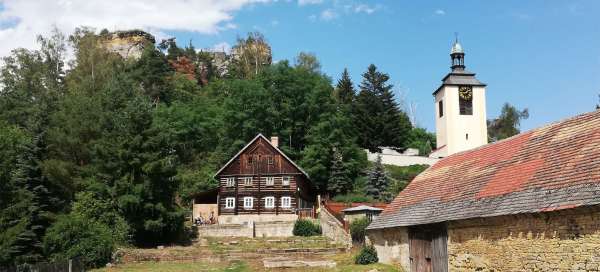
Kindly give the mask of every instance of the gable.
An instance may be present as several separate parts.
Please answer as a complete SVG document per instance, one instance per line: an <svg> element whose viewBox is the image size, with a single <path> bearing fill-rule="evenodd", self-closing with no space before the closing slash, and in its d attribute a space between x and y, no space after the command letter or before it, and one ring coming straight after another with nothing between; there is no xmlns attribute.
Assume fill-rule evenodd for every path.
<svg viewBox="0 0 600 272"><path fill-rule="evenodd" d="M376 228L434 223L462 219L524 213L532 213L600 204L600 111L595 111L537 129L491 144L472 150L455 154L443 159L416 177L368 228Z"/></svg>
<svg viewBox="0 0 600 272"><path fill-rule="evenodd" d="M261 134L259 134L226 163L214 176L223 175L254 174L257 170L262 173L285 174L300 174L308 178L307 174L279 149L271 144L269 140ZM259 164L261 168L257 169L252 166L251 161L256 161L257 159L264 163ZM267 160L272 160L272 164L267 162Z"/></svg>

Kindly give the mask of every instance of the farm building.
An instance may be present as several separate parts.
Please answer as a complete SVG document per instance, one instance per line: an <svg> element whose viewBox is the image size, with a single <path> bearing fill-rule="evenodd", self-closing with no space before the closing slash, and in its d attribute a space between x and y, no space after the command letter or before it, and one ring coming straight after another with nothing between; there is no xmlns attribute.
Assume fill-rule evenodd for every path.
<svg viewBox="0 0 600 272"><path fill-rule="evenodd" d="M501 141L451 155L442 159L413 180L368 228L367 235L369 242L374 245L382 262L397 263L407 271L599 271L600 261L600 109L511 137Z"/></svg>

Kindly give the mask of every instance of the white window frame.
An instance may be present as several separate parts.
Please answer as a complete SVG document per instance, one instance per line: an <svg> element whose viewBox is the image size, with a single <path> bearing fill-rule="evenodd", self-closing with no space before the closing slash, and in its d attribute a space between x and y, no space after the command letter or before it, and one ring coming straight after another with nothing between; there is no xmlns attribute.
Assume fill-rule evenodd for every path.
<svg viewBox="0 0 600 272"><path fill-rule="evenodd" d="M275 208L275 197L271 196L264 198L265 208Z"/></svg>
<svg viewBox="0 0 600 272"><path fill-rule="evenodd" d="M243 205L244 209L251 209L253 208L253 204L254 198L252 197L244 197L243 200Z"/></svg>
<svg viewBox="0 0 600 272"><path fill-rule="evenodd" d="M235 185L235 177L227 177L226 180L226 186L229 187L234 187Z"/></svg>
<svg viewBox="0 0 600 272"><path fill-rule="evenodd" d="M234 209L235 207L235 197L229 197L225 198L225 209Z"/></svg>
<svg viewBox="0 0 600 272"><path fill-rule="evenodd" d="M281 203L280 207L285 208L291 208L291 197L289 196L283 196L285 197L281 197Z"/></svg>
<svg viewBox="0 0 600 272"><path fill-rule="evenodd" d="M251 186L253 182L253 177L244 177L244 185L249 186Z"/></svg>
<svg viewBox="0 0 600 272"><path fill-rule="evenodd" d="M282 179L282 186L290 186L291 180L291 176L284 176Z"/></svg>
<svg viewBox="0 0 600 272"><path fill-rule="evenodd" d="M272 186L275 184L274 180L276 179L273 177L265 177L265 184L268 186Z"/></svg>

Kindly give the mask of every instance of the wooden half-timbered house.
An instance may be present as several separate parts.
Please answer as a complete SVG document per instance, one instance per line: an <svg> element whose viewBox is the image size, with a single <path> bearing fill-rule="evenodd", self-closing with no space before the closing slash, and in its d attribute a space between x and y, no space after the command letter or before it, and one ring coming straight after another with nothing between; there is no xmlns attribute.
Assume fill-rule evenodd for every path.
<svg viewBox="0 0 600 272"><path fill-rule="evenodd" d="M278 148L278 137L272 137L270 141L260 133L244 147L215 174L215 178L219 181L218 198L218 214L220 223L238 223L252 221L276 221L295 220L299 213L308 214L314 214L314 207L316 200L316 191L309 179L308 174L304 171Z"/></svg>

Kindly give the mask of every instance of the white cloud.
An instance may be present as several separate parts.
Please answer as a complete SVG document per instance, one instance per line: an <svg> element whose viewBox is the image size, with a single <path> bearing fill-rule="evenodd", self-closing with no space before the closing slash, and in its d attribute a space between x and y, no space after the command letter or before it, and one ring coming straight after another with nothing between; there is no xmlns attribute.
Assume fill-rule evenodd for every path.
<svg viewBox="0 0 600 272"><path fill-rule="evenodd" d="M106 28L110 30L139 28L149 31L158 36L164 35L164 31L175 30L211 34L237 27L233 22L233 13L248 5L255 3L269 2L271 0L173 0L169 1L157 0L56 0L48 1L26 0L1 0L0 20L0 56L6 56L12 49L20 47L34 48L36 44L36 34L48 34L54 25L62 32L71 33L76 26L90 26L99 29Z"/></svg>
<svg viewBox="0 0 600 272"><path fill-rule="evenodd" d="M321 12L319 18L324 21L330 21L335 19L339 16L338 15L334 10L330 9L326 9Z"/></svg>
<svg viewBox="0 0 600 272"><path fill-rule="evenodd" d="M433 12L437 15L445 15L446 13L444 10L438 9Z"/></svg>
<svg viewBox="0 0 600 272"><path fill-rule="evenodd" d="M323 0L298 0L298 5L302 6L304 5L308 5L319 4L323 3Z"/></svg>
<svg viewBox="0 0 600 272"><path fill-rule="evenodd" d="M375 12L379 7L377 6L373 7L366 4L359 4L354 7L354 12L357 13L362 13L371 14Z"/></svg>

